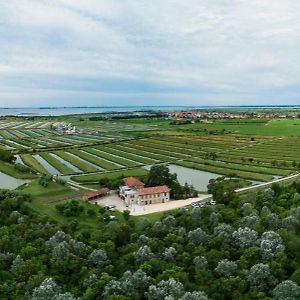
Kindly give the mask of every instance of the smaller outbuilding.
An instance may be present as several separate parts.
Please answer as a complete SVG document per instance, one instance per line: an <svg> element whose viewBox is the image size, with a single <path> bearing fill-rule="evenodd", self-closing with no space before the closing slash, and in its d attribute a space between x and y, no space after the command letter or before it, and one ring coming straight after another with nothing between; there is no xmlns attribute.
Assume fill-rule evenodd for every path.
<svg viewBox="0 0 300 300"><path fill-rule="evenodd" d="M111 191L107 188L102 188L96 191L92 191L85 193L82 197L82 199L88 201L95 200L99 198L101 198L110 194Z"/></svg>

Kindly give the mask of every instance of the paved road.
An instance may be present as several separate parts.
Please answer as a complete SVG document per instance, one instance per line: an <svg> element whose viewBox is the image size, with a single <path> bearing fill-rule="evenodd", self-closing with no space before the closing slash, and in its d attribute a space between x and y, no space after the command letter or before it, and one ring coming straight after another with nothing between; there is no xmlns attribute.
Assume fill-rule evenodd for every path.
<svg viewBox="0 0 300 300"><path fill-rule="evenodd" d="M238 189L235 190L236 193L238 193L255 189L262 187L266 187L274 183L278 183L286 181L292 179L294 179L300 176L300 173L297 174L293 175L292 175L282 178L277 179L272 181L260 184L247 187Z"/></svg>
<svg viewBox="0 0 300 300"><path fill-rule="evenodd" d="M184 207L198 201L204 202L211 198L211 195L206 194L202 194L195 198L191 198L183 200L172 200L165 203L160 203L142 206L137 205L131 208L131 215L135 216L139 216L153 213L172 210L177 209L181 207Z"/></svg>

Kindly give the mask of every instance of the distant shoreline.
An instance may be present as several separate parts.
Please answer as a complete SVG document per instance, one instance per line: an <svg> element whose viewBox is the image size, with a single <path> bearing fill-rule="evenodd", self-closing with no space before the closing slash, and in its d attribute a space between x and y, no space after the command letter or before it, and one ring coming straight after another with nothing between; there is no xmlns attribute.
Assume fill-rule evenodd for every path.
<svg viewBox="0 0 300 300"><path fill-rule="evenodd" d="M0 110L5 109L5 110L16 109L88 109L99 108L103 109L108 108L106 109L123 108L168 108L212 108L300 108L300 104L298 105L199 105L201 106L193 105L154 105L134 106L136 105L130 106L60 106L46 107L40 106L34 107L0 107Z"/></svg>
<svg viewBox="0 0 300 300"><path fill-rule="evenodd" d="M135 113L150 111L160 111L167 112L165 111L192 110L214 110L246 109L293 109L300 109L300 105L259 105L221 106L190 106L185 106L94 106L54 107L8 107L0 108L0 116L4 117L5 116L34 117L52 117L77 115L90 114L101 114L124 113Z"/></svg>

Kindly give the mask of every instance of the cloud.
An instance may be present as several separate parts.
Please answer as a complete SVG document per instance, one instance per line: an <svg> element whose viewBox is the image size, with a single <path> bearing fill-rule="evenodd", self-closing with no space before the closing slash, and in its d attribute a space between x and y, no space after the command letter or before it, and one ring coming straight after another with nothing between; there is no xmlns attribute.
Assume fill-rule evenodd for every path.
<svg viewBox="0 0 300 300"><path fill-rule="evenodd" d="M240 0L167 0L163 1L127 0L54 0L50 1L42 0L0 1L0 106L7 106L7 99L15 106L30 106L30 98L35 105L70 105L92 104L131 105L156 103L201 105L210 104L270 104L279 101L283 103L299 103L296 92L300 79L300 35L300 3L295 0L252 1Z"/></svg>

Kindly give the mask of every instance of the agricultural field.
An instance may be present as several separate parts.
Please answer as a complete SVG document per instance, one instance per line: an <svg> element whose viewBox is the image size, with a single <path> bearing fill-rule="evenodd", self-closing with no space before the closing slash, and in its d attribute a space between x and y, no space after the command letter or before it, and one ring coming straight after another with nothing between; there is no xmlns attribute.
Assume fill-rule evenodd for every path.
<svg viewBox="0 0 300 300"><path fill-rule="evenodd" d="M122 175L145 175L152 164L170 164L201 171L260 182L265 182L297 172L300 166L300 153L299 120L219 120L209 124L198 123L179 126L170 125L170 121L165 119L151 120L83 121L74 121L78 129L76 134L68 134L60 132L55 129L59 121L50 118L39 121L31 121L20 118L0 120L0 147L11 151L15 155L17 164L23 165L40 174L65 176L79 184L93 184L105 177L112 178ZM12 174L11 170L6 166L0 169L4 173L8 170Z"/></svg>

